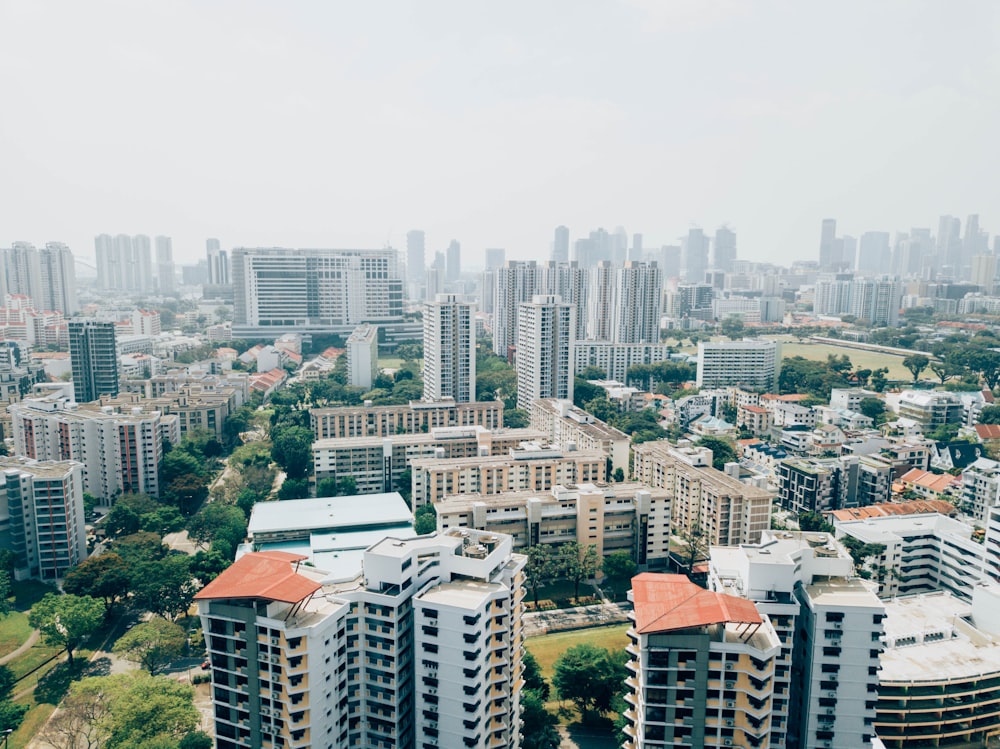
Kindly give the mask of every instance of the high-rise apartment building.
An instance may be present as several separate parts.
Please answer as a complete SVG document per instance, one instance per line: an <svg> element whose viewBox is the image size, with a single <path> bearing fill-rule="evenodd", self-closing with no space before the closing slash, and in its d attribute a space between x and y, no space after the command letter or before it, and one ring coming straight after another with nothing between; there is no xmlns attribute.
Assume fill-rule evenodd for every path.
<svg viewBox="0 0 1000 749"><path fill-rule="evenodd" d="M570 242L569 230L566 226L560 225L554 230L554 238L551 256L552 261L559 263L564 262L569 262L570 258L569 252Z"/></svg>
<svg viewBox="0 0 1000 749"><path fill-rule="evenodd" d="M354 437L385 437L397 434L408 434L427 433L438 427L479 426L489 430L499 429L503 423L503 401L495 400L467 403L457 403L452 399L432 402L413 402L403 405L375 406L369 405L310 409L310 425L318 439L334 439Z"/></svg>
<svg viewBox="0 0 1000 749"><path fill-rule="evenodd" d="M154 290L153 275L153 257L151 239L146 235L137 235L131 238L132 253L131 258L125 255L126 277L125 289L146 292Z"/></svg>
<svg viewBox="0 0 1000 749"><path fill-rule="evenodd" d="M517 380L517 403L519 408L528 410L533 400L540 398L556 398L573 400L574 368L573 348L576 336L575 308L557 295L535 295L531 302L518 305L518 326L517 353L515 365Z"/></svg>
<svg viewBox="0 0 1000 749"><path fill-rule="evenodd" d="M634 602L628 648L630 677L626 680L625 749L643 749L650 746L709 748L766 746L770 744L774 706L773 684L782 644L769 619L761 614L753 602L736 596L704 590L681 575L643 573L633 578L629 597Z"/></svg>
<svg viewBox="0 0 1000 749"><path fill-rule="evenodd" d="M82 479L84 491L108 503L122 493L146 493L158 497L160 487L158 474L165 439L176 445L180 440L180 424L177 416L143 411L138 407L119 409L108 406L80 406L56 395L44 398L26 398L22 402L10 405L15 454L29 459L56 461L73 460L83 464Z"/></svg>
<svg viewBox="0 0 1000 749"><path fill-rule="evenodd" d="M587 318L588 300L588 282L590 275L590 269L580 267L576 261L561 263L550 261L540 265L536 290L536 294L557 295L574 306L577 323L577 335L582 337Z"/></svg>
<svg viewBox="0 0 1000 749"><path fill-rule="evenodd" d="M49 242L39 253L41 300L35 300L41 309L59 311L68 316L72 315L79 310L77 298L74 258L71 251L65 244Z"/></svg>
<svg viewBox="0 0 1000 749"><path fill-rule="evenodd" d="M69 344L75 396L76 401L82 403L96 400L102 395L116 396L119 392L119 381L118 358L116 346L115 324L111 322L100 322L92 320L70 320L69 325Z"/></svg>
<svg viewBox="0 0 1000 749"><path fill-rule="evenodd" d="M890 464L871 456L850 456L822 459L796 459L782 460L776 470L779 483L779 498L783 507L797 513L806 512L825 512L844 508L859 507L888 502L894 475Z"/></svg>
<svg viewBox="0 0 1000 749"><path fill-rule="evenodd" d="M435 300L424 305L423 316L423 400L434 401L450 398L459 403L467 403L476 400L476 369L474 304L455 294L438 294Z"/></svg>
<svg viewBox="0 0 1000 749"><path fill-rule="evenodd" d="M710 549L709 587L751 602L772 623L782 646L775 662L770 743L771 747L869 747L873 738L884 606L869 586L854 576L852 556L829 534L765 531L759 543Z"/></svg>
<svg viewBox="0 0 1000 749"><path fill-rule="evenodd" d="M4 294L18 294L30 297L36 308L45 309L42 305L41 271L39 251L32 244L25 242L15 242L10 248L4 249L0 255L2 262L2 285L0 289Z"/></svg>
<svg viewBox="0 0 1000 749"><path fill-rule="evenodd" d="M446 533L405 540L386 538L365 550L361 570L325 570L299 565L304 556L274 551L247 553L197 594L212 674L217 749L256 749L324 747L502 747L519 747L524 557L512 553L511 537L456 528Z"/></svg>
<svg viewBox="0 0 1000 749"><path fill-rule="evenodd" d="M378 374L378 330L376 326L361 324L354 329L346 341L347 373L348 382L351 386L360 388L371 389L374 381Z"/></svg>
<svg viewBox="0 0 1000 749"><path fill-rule="evenodd" d="M897 326L902 297L902 285L898 278L890 276L884 276L876 279L856 279L853 283L851 293L851 313L860 319L867 320L875 327Z"/></svg>
<svg viewBox="0 0 1000 749"><path fill-rule="evenodd" d="M361 322L376 323L401 321L403 308L402 285L397 266L397 254L395 250L243 248L235 248L231 254L234 292L234 336L256 336L289 332L348 332Z"/></svg>
<svg viewBox="0 0 1000 749"><path fill-rule="evenodd" d="M743 483L729 475L712 467L712 452L709 448L676 447L664 439L633 445L633 479L653 487L666 489L672 494L671 522L674 534L700 532L710 545L735 545L758 542L763 532L770 527L770 518L773 496L770 492Z"/></svg>
<svg viewBox="0 0 1000 749"><path fill-rule="evenodd" d="M531 301L533 296L537 293L539 268L535 261L507 261L504 265L496 270L496 283L493 310L493 352L504 358L509 358L511 348L517 346L518 324L518 309L520 304Z"/></svg>
<svg viewBox="0 0 1000 749"><path fill-rule="evenodd" d="M727 273L732 272L733 264L737 257L736 234L728 226L723 226L716 230L714 241L712 266L717 269Z"/></svg>
<svg viewBox="0 0 1000 749"><path fill-rule="evenodd" d="M602 261L589 269L589 285L587 297L587 314L585 331L580 331L588 340L603 341L612 341L616 311L615 306L615 286L616 276L615 269L609 261Z"/></svg>
<svg viewBox="0 0 1000 749"><path fill-rule="evenodd" d="M819 278L815 283L813 309L817 315L839 315L848 314L851 309L851 293L854 281L853 274L847 273L838 273Z"/></svg>
<svg viewBox="0 0 1000 749"><path fill-rule="evenodd" d="M160 293L172 293L176 287L176 270L172 253L172 238L158 235L155 239L157 271L157 287Z"/></svg>
<svg viewBox="0 0 1000 749"><path fill-rule="evenodd" d="M612 331L612 340L619 343L659 343L659 336L663 282L661 270L655 261L649 262L627 261L623 266L615 270L615 282L614 327Z"/></svg>
<svg viewBox="0 0 1000 749"><path fill-rule="evenodd" d="M698 346L697 377L698 387L711 388L723 387L731 385L776 392L780 366L780 343L769 340L747 339L742 341L710 342L700 342Z"/></svg>
<svg viewBox="0 0 1000 749"><path fill-rule="evenodd" d="M0 502L6 509L9 519L11 549L15 554L14 565L16 579L28 577L54 581L65 576L66 572L87 558L83 493L82 464L71 461L39 461L3 456L0 460Z"/></svg>

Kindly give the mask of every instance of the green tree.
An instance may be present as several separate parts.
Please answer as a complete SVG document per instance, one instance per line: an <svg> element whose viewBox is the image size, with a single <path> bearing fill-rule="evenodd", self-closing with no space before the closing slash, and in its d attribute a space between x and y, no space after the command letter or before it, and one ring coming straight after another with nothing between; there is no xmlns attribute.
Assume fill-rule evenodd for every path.
<svg viewBox="0 0 1000 749"><path fill-rule="evenodd" d="M433 505L429 503L418 508L415 513L414 531L419 535L434 533L437 528L437 518L436 511Z"/></svg>
<svg viewBox="0 0 1000 749"><path fill-rule="evenodd" d="M630 581L637 571L637 566L630 553L625 551L616 551L604 557L602 568L604 573L611 585L614 594L621 583Z"/></svg>
<svg viewBox="0 0 1000 749"><path fill-rule="evenodd" d="M608 399L606 395L602 392L599 396L588 401L583 406L584 410L596 418L606 423L611 424L616 420L620 413L619 409Z"/></svg>
<svg viewBox="0 0 1000 749"><path fill-rule="evenodd" d="M524 689L532 691L543 700L547 700L550 693L550 688L542 673L541 669L536 659L530 651L525 650L522 662L524 683Z"/></svg>
<svg viewBox="0 0 1000 749"><path fill-rule="evenodd" d="M699 525L695 524L690 530L681 530L678 535L681 543L679 549L682 561L687 574L692 574L697 563L706 558L708 551L708 541L704 532Z"/></svg>
<svg viewBox="0 0 1000 749"><path fill-rule="evenodd" d="M190 569L191 561L187 555L173 554L161 559L142 562L134 566L131 585L135 607L173 621L187 612L198 588L192 577Z"/></svg>
<svg viewBox="0 0 1000 749"><path fill-rule="evenodd" d="M966 370L962 365L947 361L934 361L929 364L929 368L939 379L943 386L949 380L962 375Z"/></svg>
<svg viewBox="0 0 1000 749"><path fill-rule="evenodd" d="M559 546L557 550L557 565L560 575L574 584L574 598L578 599L580 584L585 580L594 577L601 568L601 559L596 546L592 544L585 546L577 542L569 542Z"/></svg>
<svg viewBox="0 0 1000 749"><path fill-rule="evenodd" d="M918 380L921 372L929 366L931 360L927 356L920 354L912 354L903 359L903 366L911 372L914 383Z"/></svg>
<svg viewBox="0 0 1000 749"><path fill-rule="evenodd" d="M194 513L200 505L204 502L208 495L208 485L205 477L200 473L187 473L176 476L168 482L163 494L168 501L176 505L180 512L186 515Z"/></svg>
<svg viewBox="0 0 1000 749"><path fill-rule="evenodd" d="M89 558L69 571L63 581L63 591L78 596L87 596L103 600L106 615L110 612L114 604L128 595L130 583L130 574L128 565L118 553L106 552Z"/></svg>
<svg viewBox="0 0 1000 749"><path fill-rule="evenodd" d="M557 720L555 716L546 709L543 698L531 689L525 688L521 695L521 748L526 749L558 749L561 744L561 738L555 727Z"/></svg>
<svg viewBox="0 0 1000 749"><path fill-rule="evenodd" d="M605 649L585 643L568 648L557 660L554 667L553 684L560 698L570 700L580 711L583 723L588 723L590 711L604 713L610 709L614 697L619 691L627 673L623 661Z"/></svg>
<svg viewBox="0 0 1000 749"><path fill-rule="evenodd" d="M723 319L719 327L721 334L728 337L732 340L736 340L744 336L745 326L742 318L733 315Z"/></svg>
<svg viewBox="0 0 1000 749"><path fill-rule="evenodd" d="M1000 424L1000 406L986 406L981 409L977 421L980 424Z"/></svg>
<svg viewBox="0 0 1000 749"><path fill-rule="evenodd" d="M527 559L525 567L526 581L531 591L536 610L539 602L538 593L539 589L543 586L546 580L555 576L557 565L553 550L550 545L540 543L527 547Z"/></svg>
<svg viewBox="0 0 1000 749"><path fill-rule="evenodd" d="M524 428L529 426L529 420L528 413L523 409L513 408L515 409L504 410L503 421L505 428Z"/></svg>
<svg viewBox="0 0 1000 749"><path fill-rule="evenodd" d="M726 464L737 460L735 447L732 442L723 438L706 436L701 438L696 444L711 449L713 453L713 467L717 470L723 470Z"/></svg>
<svg viewBox="0 0 1000 749"><path fill-rule="evenodd" d="M213 742L211 737L205 733L200 731L195 731L188 734L181 739L178 749L213 749Z"/></svg>
<svg viewBox="0 0 1000 749"><path fill-rule="evenodd" d="M140 665L148 671L150 675L155 675L183 653L187 640L187 634L183 627L159 617L155 617L147 622L140 623L124 634L114 645L112 651Z"/></svg>
<svg viewBox="0 0 1000 749"><path fill-rule="evenodd" d="M624 482L625 478L624 470L621 466L617 468L615 468L612 474L612 478L614 482L619 483Z"/></svg>
<svg viewBox="0 0 1000 749"><path fill-rule="evenodd" d="M313 432L305 427L293 427L282 430L273 437L271 455L273 460L285 471L289 478L297 479L306 477L311 463L312 452Z"/></svg>
<svg viewBox="0 0 1000 749"><path fill-rule="evenodd" d="M237 507L217 502L207 504L193 516L188 524L189 538L200 544L224 545L226 554L231 555L235 552L236 548L246 537L247 521L243 512Z"/></svg>
<svg viewBox="0 0 1000 749"><path fill-rule="evenodd" d="M888 383L886 375L888 374L888 368L884 367L873 370L871 378L871 388L880 393L884 391Z"/></svg>
<svg viewBox="0 0 1000 749"><path fill-rule="evenodd" d="M10 603L8 599L13 595L13 587L10 573L5 569L0 569L0 619L10 613L11 609Z"/></svg>
<svg viewBox="0 0 1000 749"><path fill-rule="evenodd" d="M864 415L872 419L877 423L886 411L885 405L882 399L872 397L862 398L859 404L859 411Z"/></svg>
<svg viewBox="0 0 1000 749"><path fill-rule="evenodd" d="M0 701L0 735L8 731L15 731L21 724L25 715L29 709L29 705L17 703L9 700Z"/></svg>
<svg viewBox="0 0 1000 749"><path fill-rule="evenodd" d="M190 474L200 476L203 472L203 467L198 458L186 450L174 449L162 458L160 468L160 479L163 484L168 484L178 477Z"/></svg>
<svg viewBox="0 0 1000 749"><path fill-rule="evenodd" d="M304 478L286 478L278 491L277 498L280 500L286 500L307 498L309 493L308 479Z"/></svg>
<svg viewBox="0 0 1000 749"><path fill-rule="evenodd" d="M47 644L66 649L68 662L72 671L74 650L99 627L104 615L104 607L100 600L87 596L78 596L70 594L61 595L48 593L33 606L29 614L29 622L33 628L38 629Z"/></svg>
<svg viewBox="0 0 1000 749"><path fill-rule="evenodd" d="M606 379L606 371L596 366L588 366L577 373L577 376L586 381L595 380L602 380Z"/></svg>
<svg viewBox="0 0 1000 749"><path fill-rule="evenodd" d="M800 530L804 532L813 532L815 531L833 533L834 528L824 517L821 513L813 511L804 511L799 513L797 520Z"/></svg>

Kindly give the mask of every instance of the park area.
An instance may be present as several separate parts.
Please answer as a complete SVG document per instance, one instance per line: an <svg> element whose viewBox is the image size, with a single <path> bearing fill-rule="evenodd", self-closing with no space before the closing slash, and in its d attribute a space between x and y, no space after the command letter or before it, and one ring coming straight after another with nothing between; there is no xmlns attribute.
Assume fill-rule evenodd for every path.
<svg viewBox="0 0 1000 749"><path fill-rule="evenodd" d="M903 356L869 351L843 346L821 343L798 342L794 339L789 338L781 341L781 354L783 359L796 356L811 360L826 361L828 356L833 355L837 356L846 355L850 360L856 369L876 369L882 367L888 368L887 380L912 381L912 373L903 366Z"/></svg>

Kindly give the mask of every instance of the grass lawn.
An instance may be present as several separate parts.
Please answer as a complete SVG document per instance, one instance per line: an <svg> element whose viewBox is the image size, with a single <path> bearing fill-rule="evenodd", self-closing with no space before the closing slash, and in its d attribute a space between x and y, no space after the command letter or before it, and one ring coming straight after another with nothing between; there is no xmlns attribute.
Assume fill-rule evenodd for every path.
<svg viewBox="0 0 1000 749"><path fill-rule="evenodd" d="M48 659L60 652L60 648L46 645L40 641L21 656L13 660L8 666L17 678L26 677L15 685L15 693L35 687L40 679L42 678L58 664L60 660L54 660L49 663L45 663ZM74 659L83 660L90 655L79 656L80 652L87 653L87 651L74 651ZM29 673L44 663L45 665L37 671Z"/></svg>
<svg viewBox="0 0 1000 749"><path fill-rule="evenodd" d="M782 358L797 356L812 360L826 361L828 355L847 355L856 368L866 368L873 369L886 366L889 370L887 378L891 380L912 380L912 374L902 365L903 357L883 353L873 352L827 344L811 343L788 343L782 342L781 347ZM930 370L925 370L921 377L934 377Z"/></svg>
<svg viewBox="0 0 1000 749"><path fill-rule="evenodd" d="M391 369L395 370L400 368L404 365L404 360L398 357L380 357L378 360L378 367L381 369ZM419 372L422 367L422 359L415 360L416 371Z"/></svg>
<svg viewBox="0 0 1000 749"><path fill-rule="evenodd" d="M630 625L626 623L607 626L553 633L525 639L525 647L535 657L546 679L551 679L554 672L554 663L565 650L579 644L586 643L612 650L623 650L628 643L627 631Z"/></svg>
<svg viewBox="0 0 1000 749"><path fill-rule="evenodd" d="M32 706L18 730L9 736L9 749L24 749L38 733L45 722L55 709L55 706L47 704L36 705L30 699L20 703L33 705Z"/></svg>
<svg viewBox="0 0 1000 749"><path fill-rule="evenodd" d="M13 651L27 640L31 632L31 628L28 622L26 614L19 612L13 611L8 615L0 618L0 656L4 656Z"/></svg>

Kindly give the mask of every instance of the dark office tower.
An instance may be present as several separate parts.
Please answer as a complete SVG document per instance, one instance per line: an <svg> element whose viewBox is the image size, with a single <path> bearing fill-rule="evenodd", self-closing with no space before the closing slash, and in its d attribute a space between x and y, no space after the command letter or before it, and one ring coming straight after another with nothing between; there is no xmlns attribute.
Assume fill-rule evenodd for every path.
<svg viewBox="0 0 1000 749"><path fill-rule="evenodd" d="M700 228L692 228L683 240L681 262L681 275L685 281L699 283L703 282L708 265L709 247L709 240Z"/></svg>
<svg viewBox="0 0 1000 749"><path fill-rule="evenodd" d="M494 269L502 267L506 261L504 248L487 248L485 251L485 269Z"/></svg>
<svg viewBox="0 0 1000 749"><path fill-rule="evenodd" d="M172 242L171 237L157 236L155 240L156 252L158 290L162 293L170 293L175 290L176 280L176 271L172 254Z"/></svg>
<svg viewBox="0 0 1000 749"><path fill-rule="evenodd" d="M569 229L565 226L561 225L555 228L551 259L558 263L569 261Z"/></svg>
<svg viewBox="0 0 1000 749"><path fill-rule="evenodd" d="M118 361L116 348L115 323L109 322L70 320L68 326L72 370L76 401L82 403L96 400L102 395L118 396L119 390Z"/></svg>
<svg viewBox="0 0 1000 749"><path fill-rule="evenodd" d="M632 245L629 251L629 260L641 261L644 260L643 253L643 235L640 233L634 233L632 240Z"/></svg>
<svg viewBox="0 0 1000 749"><path fill-rule="evenodd" d="M713 259L712 266L717 269L727 273L732 272L732 266L737 257L736 242L736 234L726 226L722 226L715 232Z"/></svg>
<svg viewBox="0 0 1000 749"><path fill-rule="evenodd" d="M681 247L674 245L665 245L661 247L661 262L663 279L680 278L681 268Z"/></svg>
<svg viewBox="0 0 1000 749"><path fill-rule="evenodd" d="M446 280L450 282L456 281L460 278L461 272L461 248L460 243L456 240L451 240L446 251Z"/></svg>
<svg viewBox="0 0 1000 749"><path fill-rule="evenodd" d="M421 230L410 230L406 236L407 247L406 252L406 271L407 293L412 298L419 298L415 288L419 286L424 282L425 266L425 233Z"/></svg>
<svg viewBox="0 0 1000 749"><path fill-rule="evenodd" d="M888 232L869 231L862 234L860 238L860 251L858 256L857 269L861 274L880 275L890 272L890 252L889 245L890 237Z"/></svg>
<svg viewBox="0 0 1000 749"><path fill-rule="evenodd" d="M839 255L839 251L841 247L836 240L836 219L823 219L822 224L819 260L820 268L824 270L834 269L839 266L841 259Z"/></svg>

